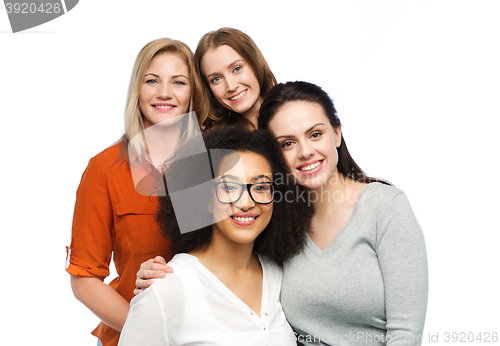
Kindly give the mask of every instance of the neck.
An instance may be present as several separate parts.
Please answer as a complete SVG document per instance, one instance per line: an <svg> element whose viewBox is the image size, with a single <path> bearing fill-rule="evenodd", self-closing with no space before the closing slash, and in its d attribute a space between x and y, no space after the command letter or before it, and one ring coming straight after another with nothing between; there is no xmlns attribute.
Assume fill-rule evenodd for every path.
<svg viewBox="0 0 500 346"><path fill-rule="evenodd" d="M254 128L251 130L254 130L258 128L258 123L257 121L260 108L262 102L262 98L260 96L259 98L251 108L245 112L241 114L244 118L251 122Z"/></svg>
<svg viewBox="0 0 500 346"><path fill-rule="evenodd" d="M195 249L189 253L197 257L203 265L216 275L222 272L227 273L231 272L232 273L244 272L251 268L257 258L253 251L254 242L246 244L237 244L220 235L218 232L213 232L211 242L205 249L201 250Z"/></svg>
<svg viewBox="0 0 500 346"><path fill-rule="evenodd" d="M179 148L180 143L182 123L178 122L171 125L165 126L151 126L145 129L144 133L151 162L154 167L159 167L167 160L171 158L176 150Z"/></svg>
<svg viewBox="0 0 500 346"><path fill-rule="evenodd" d="M342 174L335 172L330 177L326 183L318 188L311 190L316 193L315 197L317 202L314 202L315 214L318 216L325 215L348 202L352 199L350 186L352 185L351 179L345 178Z"/></svg>

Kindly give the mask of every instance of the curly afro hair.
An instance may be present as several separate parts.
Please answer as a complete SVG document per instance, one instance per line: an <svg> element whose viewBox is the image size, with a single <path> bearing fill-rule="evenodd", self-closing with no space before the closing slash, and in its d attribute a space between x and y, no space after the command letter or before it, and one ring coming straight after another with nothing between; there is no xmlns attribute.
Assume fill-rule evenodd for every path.
<svg viewBox="0 0 500 346"><path fill-rule="evenodd" d="M182 176L184 181L191 180L186 175L192 174L194 180L199 179L199 172L207 169L207 159L209 157L211 178L215 178L213 172L217 172L222 159L227 156L222 149L239 152L250 152L260 155L266 159L270 165L276 186L272 217L269 223L262 233L257 237L254 246L254 251L277 263L282 261L298 253L304 245L306 232L309 228L313 210L305 198L303 188L295 184L284 159L279 145L272 134L266 130L250 131L238 126L225 126L207 131L202 135L207 150L210 156L197 154L192 156L193 149L188 145L176 155L183 158L191 157L190 168L186 170L186 159L175 161L166 165L164 179ZM178 225L171 198L167 189L166 197L159 197L159 208L156 219L161 229L163 236L171 241L174 253L188 252L197 248L204 248L210 243L212 234L212 225L182 234ZM192 212L196 212L197 207L207 210L211 199L211 191L207 188L204 192L188 197L193 201ZM203 182L195 181L194 186Z"/></svg>

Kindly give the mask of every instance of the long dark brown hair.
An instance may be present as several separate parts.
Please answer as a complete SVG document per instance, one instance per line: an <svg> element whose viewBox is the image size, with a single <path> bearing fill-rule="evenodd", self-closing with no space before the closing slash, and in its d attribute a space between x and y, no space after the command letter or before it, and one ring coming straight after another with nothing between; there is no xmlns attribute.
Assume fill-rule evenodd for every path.
<svg viewBox="0 0 500 346"><path fill-rule="evenodd" d="M269 123L277 112L288 102L299 101L314 103L321 106L331 125L335 129L342 125L332 100L326 92L320 87L311 83L300 81L295 82L281 83L274 86L267 94L261 106L258 118L258 129L268 129ZM341 135L341 145L337 148L338 158L337 171L344 176L360 182L368 183L375 182L380 182L391 185L390 183L382 179L370 177L359 167L351 156L347 148L343 135Z"/></svg>

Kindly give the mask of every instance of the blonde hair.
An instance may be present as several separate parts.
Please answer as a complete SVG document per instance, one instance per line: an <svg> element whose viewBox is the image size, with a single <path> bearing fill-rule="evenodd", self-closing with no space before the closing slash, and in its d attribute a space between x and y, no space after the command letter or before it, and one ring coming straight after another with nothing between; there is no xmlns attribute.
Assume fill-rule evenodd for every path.
<svg viewBox="0 0 500 346"><path fill-rule="evenodd" d="M208 32L200 40L196 49L194 57L194 68L201 84L200 110L199 120L202 127L206 129L219 126L230 122L235 122L246 127L250 121L239 114L233 113L234 118L231 118L229 111L220 104L214 96L206 79L203 75L201 69L201 61L203 57L209 49L216 48L222 45L227 45L234 49L251 67L258 81L260 88L260 94L263 98L267 92L277 83L276 79L263 55L253 40L247 35L239 30L227 27L223 27L215 31Z"/></svg>
<svg viewBox="0 0 500 346"><path fill-rule="evenodd" d="M172 53L184 61L188 67L191 91L191 98L189 111L196 111L200 108L195 100L200 98L195 96L200 93L199 80L192 68L193 64L193 54L189 47L184 43L179 41L167 38L160 38L149 43L142 48L137 57L133 67L128 90L125 112L125 130L123 135L118 141L122 146L121 151L123 160L127 157L129 144L139 156L146 154L147 150L143 134L144 128L143 116L139 106L139 97L143 79L148 68L153 58L162 53Z"/></svg>

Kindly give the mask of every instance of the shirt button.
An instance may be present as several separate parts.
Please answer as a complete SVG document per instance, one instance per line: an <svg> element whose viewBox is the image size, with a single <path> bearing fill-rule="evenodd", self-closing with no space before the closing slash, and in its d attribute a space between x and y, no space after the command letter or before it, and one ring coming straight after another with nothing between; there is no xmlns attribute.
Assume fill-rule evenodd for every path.
<svg viewBox="0 0 500 346"><path fill-rule="evenodd" d="M269 314L265 313L265 317L266 316Z"/></svg>
<svg viewBox="0 0 500 346"><path fill-rule="evenodd" d="M266 329L267 328L263 328L264 332Z"/></svg>

